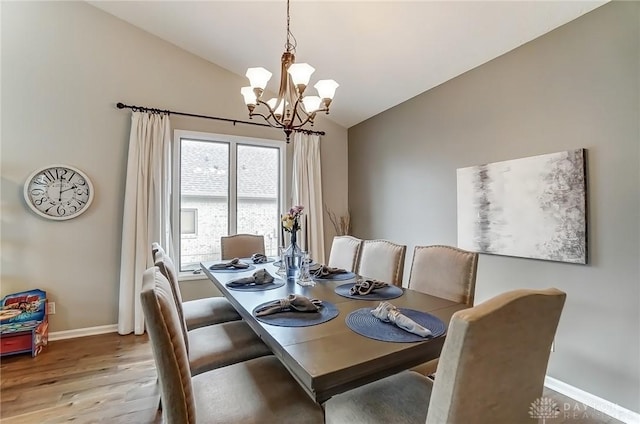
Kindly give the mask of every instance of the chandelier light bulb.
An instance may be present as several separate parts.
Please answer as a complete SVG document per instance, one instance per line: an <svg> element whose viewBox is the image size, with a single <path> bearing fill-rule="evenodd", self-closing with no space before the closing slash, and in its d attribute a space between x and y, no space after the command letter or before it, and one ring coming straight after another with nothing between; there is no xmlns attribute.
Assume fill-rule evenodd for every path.
<svg viewBox="0 0 640 424"><path fill-rule="evenodd" d="M272 73L262 67L256 67L254 68L248 68L246 75L250 82L251 88L258 88L264 90L266 86L272 75Z"/></svg>
<svg viewBox="0 0 640 424"><path fill-rule="evenodd" d="M313 67L306 63L292 63L289 67L287 72L291 75L292 81L294 85L299 86L301 85L305 87L308 85L311 76L315 70Z"/></svg>
<svg viewBox="0 0 640 424"><path fill-rule="evenodd" d="M248 86L241 88L241 93L244 98L245 104L249 106L250 105L256 105L257 101L256 95L252 87Z"/></svg>
<svg viewBox="0 0 640 424"><path fill-rule="evenodd" d="M311 114L315 112L320 109L320 107L322 100L320 97L316 96L307 96L302 99L302 101L305 109L307 113Z"/></svg>
<svg viewBox="0 0 640 424"><path fill-rule="evenodd" d="M335 94L336 89L340 85L336 81L332 80L319 80L314 86L318 92L318 95L323 99L328 99L332 100Z"/></svg>
<svg viewBox="0 0 640 424"><path fill-rule="evenodd" d="M276 116L282 116L283 112L284 112L285 102L284 100L278 103L278 99L276 98L271 98L271 99L267 101L268 106L271 108Z"/></svg>

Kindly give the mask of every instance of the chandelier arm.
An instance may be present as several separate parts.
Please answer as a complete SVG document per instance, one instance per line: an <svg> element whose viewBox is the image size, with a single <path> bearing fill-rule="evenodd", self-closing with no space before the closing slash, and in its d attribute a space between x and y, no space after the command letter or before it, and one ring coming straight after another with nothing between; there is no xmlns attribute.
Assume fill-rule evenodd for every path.
<svg viewBox="0 0 640 424"><path fill-rule="evenodd" d="M304 121L301 120L301 124L297 125L293 127L297 129L305 125L309 122L311 122L313 126L313 118L315 113L311 113L313 114L308 115Z"/></svg>
<svg viewBox="0 0 640 424"><path fill-rule="evenodd" d="M296 111L296 116L299 122L299 124L295 127L301 127L305 125L306 123L311 122L313 126L314 113L308 114L300 109L301 112L302 111L304 115L302 115L298 113L299 111Z"/></svg>
<svg viewBox="0 0 640 424"><path fill-rule="evenodd" d="M277 120L275 126L269 118L269 116L266 116L260 113L251 112L249 116L252 118L252 117L257 116L262 117L268 125L269 127L281 129L285 127L281 126Z"/></svg>
<svg viewBox="0 0 640 424"><path fill-rule="evenodd" d="M293 107L293 115L291 121L292 125L295 121L295 120L297 116L298 121L301 122L299 125L293 125L295 127L299 127L305 124L303 122L307 122L310 115L306 113L303 109L299 107L301 100L301 96L298 96L295 101ZM300 113L301 111L305 116L304 120Z"/></svg>
<svg viewBox="0 0 640 424"><path fill-rule="evenodd" d="M278 119L271 107L267 103L262 100L258 99L257 103L265 107L269 113L267 117L263 116L265 115L259 114L261 116L268 122L270 126L278 128L285 128L285 125L283 121ZM273 120L277 125L272 125L269 118L272 118Z"/></svg>

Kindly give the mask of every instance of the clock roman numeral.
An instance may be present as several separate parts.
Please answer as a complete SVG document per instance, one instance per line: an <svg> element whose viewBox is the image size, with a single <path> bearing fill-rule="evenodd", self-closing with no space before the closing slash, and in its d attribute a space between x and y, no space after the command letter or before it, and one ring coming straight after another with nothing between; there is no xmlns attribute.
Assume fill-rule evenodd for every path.
<svg viewBox="0 0 640 424"><path fill-rule="evenodd" d="M45 178L50 182L52 182L56 180L57 179L56 175L55 177L51 171L52 170L48 170L43 173L44 178Z"/></svg>

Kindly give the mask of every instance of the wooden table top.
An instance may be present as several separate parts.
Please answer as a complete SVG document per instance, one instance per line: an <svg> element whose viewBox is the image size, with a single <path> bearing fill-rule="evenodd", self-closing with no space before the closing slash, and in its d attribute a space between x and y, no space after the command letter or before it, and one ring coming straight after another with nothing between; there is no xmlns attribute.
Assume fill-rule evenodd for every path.
<svg viewBox="0 0 640 424"><path fill-rule="evenodd" d="M380 301L366 301L342 297L334 292L336 286L354 281L336 281L318 282L314 287L303 287L290 280L282 287L263 291L248 291L230 290L224 285L231 280L252 275L255 270L240 272L222 272L212 271L207 268L215 262L201 262L202 270L238 311L243 318L271 349L311 398L320 404L332 396L379 379L439 357L444 341L444 336L414 343L399 343L378 341L357 334L346 325L345 320L350 312L365 307L376 307ZM339 311L339 315L330 321L317 325L302 327L286 327L270 325L257 320L252 314L253 309L262 303L283 298L293 293L334 303ZM399 308L408 308L427 312L439 318L447 324L454 312L467 308L466 305L406 289L401 297L388 301ZM265 268L275 277L277 268L270 264L256 265L257 269Z"/></svg>

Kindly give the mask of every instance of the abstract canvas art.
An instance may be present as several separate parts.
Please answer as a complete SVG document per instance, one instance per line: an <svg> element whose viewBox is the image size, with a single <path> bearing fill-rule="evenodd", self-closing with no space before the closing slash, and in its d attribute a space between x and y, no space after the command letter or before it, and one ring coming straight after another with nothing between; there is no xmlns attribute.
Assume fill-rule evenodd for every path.
<svg viewBox="0 0 640 424"><path fill-rule="evenodd" d="M587 264L587 240L585 148L457 169L458 247L477 252L583 264Z"/></svg>

